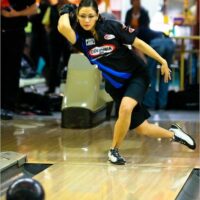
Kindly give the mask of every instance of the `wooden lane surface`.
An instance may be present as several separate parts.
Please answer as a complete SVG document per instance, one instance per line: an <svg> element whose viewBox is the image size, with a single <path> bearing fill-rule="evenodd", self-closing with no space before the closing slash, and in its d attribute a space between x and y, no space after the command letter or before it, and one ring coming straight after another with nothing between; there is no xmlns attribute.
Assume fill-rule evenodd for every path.
<svg viewBox="0 0 200 200"><path fill-rule="evenodd" d="M125 166L118 166L107 164L96 164L92 163L82 164L75 164L65 162L63 163L58 163L47 169L42 173L41 173L34 177L43 184L47 200L87 200L159 200L174 200L180 191L188 177L192 169L187 167L169 167L141 166L128 164Z"/></svg>
<svg viewBox="0 0 200 200"><path fill-rule="evenodd" d="M104 163L105 164L95 163L72 163L65 161L67 162L58 163L53 165L33 178L37 180L42 184L45 192L45 200L97 200L163 200L174 200L180 191L188 177L192 169L188 167L160 167L143 165L145 166L128 164L125 166L117 166ZM0 199L5 200L5 196Z"/></svg>
<svg viewBox="0 0 200 200"><path fill-rule="evenodd" d="M68 161L84 163L85 161L98 162L106 162L107 156L107 152L111 144L113 127L114 122L106 122L96 127L89 129L64 129L60 128L60 124L55 120L39 121L41 120L14 120L12 121L3 123L1 129L1 151L13 151L27 155L28 162L33 163L55 163L64 161ZM157 166L167 163L173 165L190 166L191 164L194 166L199 166L199 122L179 122L183 128L185 130L191 134L195 139L197 143L197 148L194 152L184 146L176 143L172 143L166 139L159 140L152 138L139 136L132 131L127 136L121 147L121 153L126 157L128 162L134 164L151 164L153 163ZM170 126L171 122L167 121L157 123L166 128Z"/></svg>
<svg viewBox="0 0 200 200"><path fill-rule="evenodd" d="M127 166L117 166L107 163L107 152L112 140L113 122L106 122L94 128L82 130L66 129L60 128L59 121L53 120L30 120L15 120L1 123L1 151L14 151L28 155L28 163L52 163L55 164L34 177L41 182L45 190L46 196L46 200L51 200L84 199L88 200L93 199L118 200L174 200L180 190L184 184L191 171L195 167L200 167L199 148L199 122L178 121L184 129L190 133L195 139L197 143L197 149L193 152L181 144L173 143L165 139L160 140L139 136L131 131L127 136L121 147L121 153L127 160ZM160 125L166 128L172 123L170 121L159 122Z"/></svg>

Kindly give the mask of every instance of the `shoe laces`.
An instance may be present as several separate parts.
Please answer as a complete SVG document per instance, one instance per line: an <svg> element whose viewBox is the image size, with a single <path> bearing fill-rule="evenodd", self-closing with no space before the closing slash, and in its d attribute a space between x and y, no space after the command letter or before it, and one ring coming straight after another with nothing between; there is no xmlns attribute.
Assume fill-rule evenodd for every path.
<svg viewBox="0 0 200 200"><path fill-rule="evenodd" d="M113 148L113 154L117 157L121 158L120 153L119 155L119 151L116 147L114 150Z"/></svg>

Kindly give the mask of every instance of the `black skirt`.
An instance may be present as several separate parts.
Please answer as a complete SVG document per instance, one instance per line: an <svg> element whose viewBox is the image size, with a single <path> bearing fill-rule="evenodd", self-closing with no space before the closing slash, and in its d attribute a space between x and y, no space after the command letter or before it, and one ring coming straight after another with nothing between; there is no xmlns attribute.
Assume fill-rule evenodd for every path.
<svg viewBox="0 0 200 200"><path fill-rule="evenodd" d="M149 82L149 77L147 73L147 71L143 70L141 72L136 74L128 81L126 85L125 85L121 88L114 88L111 84L107 83L106 84L106 90L111 96L116 104L117 112L119 108L121 101L123 97L129 97L137 101L138 103L134 109L132 113L130 128L131 129L133 129L137 127L147 119L151 116L147 109L143 106L142 102L145 94L149 86L150 80Z"/></svg>

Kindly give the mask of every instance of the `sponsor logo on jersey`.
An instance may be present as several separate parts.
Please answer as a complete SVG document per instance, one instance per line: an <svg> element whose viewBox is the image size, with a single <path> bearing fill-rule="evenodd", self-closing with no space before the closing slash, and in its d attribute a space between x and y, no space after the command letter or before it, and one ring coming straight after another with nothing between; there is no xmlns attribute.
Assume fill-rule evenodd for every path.
<svg viewBox="0 0 200 200"><path fill-rule="evenodd" d="M88 46L95 45L95 41L94 38L88 38L90 39L86 39L86 46Z"/></svg>
<svg viewBox="0 0 200 200"><path fill-rule="evenodd" d="M115 46L111 44L107 44L105 45L93 48L89 51L89 55L93 57L99 56L105 54L113 52L115 50Z"/></svg>
<svg viewBox="0 0 200 200"><path fill-rule="evenodd" d="M115 38L115 36L111 34L106 34L105 36L104 34L104 39L107 40L111 40Z"/></svg>

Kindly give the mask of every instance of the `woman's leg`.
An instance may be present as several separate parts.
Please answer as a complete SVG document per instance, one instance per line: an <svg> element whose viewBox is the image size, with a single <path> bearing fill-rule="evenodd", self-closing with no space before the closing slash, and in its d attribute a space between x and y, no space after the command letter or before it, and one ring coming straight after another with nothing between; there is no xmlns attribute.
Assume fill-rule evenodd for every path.
<svg viewBox="0 0 200 200"><path fill-rule="evenodd" d="M162 138L168 138L175 142L177 142L184 145L193 150L196 148L196 144L194 139L188 134L184 131L183 131L179 125L175 124L173 124L169 130L167 130L156 125L148 123L148 121L146 120L135 129L137 133L151 137Z"/></svg>
<svg viewBox="0 0 200 200"><path fill-rule="evenodd" d="M118 151L118 148L120 144L121 144L129 129L131 121L132 112L137 104L137 101L134 100L128 97L124 97L122 100L119 111L119 116L115 125L114 129L114 133L112 147L109 151L108 154L108 158L111 163L121 165L125 164L126 162L123 157L121 157ZM136 132L142 135L145 135L150 137L161 138L167 138L185 145L191 149L195 149L196 145L194 140L191 136L186 133L177 125L176 124L172 125L170 129L168 130L158 126L150 123L146 120L136 128L135 127Z"/></svg>
<svg viewBox="0 0 200 200"><path fill-rule="evenodd" d="M159 138L167 138L172 139L174 137L174 133L173 132L158 126L154 124L149 123L146 119L143 123L138 126L135 130L138 134L145 135L150 137Z"/></svg>
<svg viewBox="0 0 200 200"><path fill-rule="evenodd" d="M115 125L114 130L114 132L112 146L108 153L108 158L110 162L115 164L122 165L126 163L126 161L120 155L118 151L118 148L120 144L121 144L129 129L131 121L131 117L133 109L134 109L137 104L137 101L129 97L123 97L119 108L118 118Z"/></svg>
<svg viewBox="0 0 200 200"><path fill-rule="evenodd" d="M119 111L118 118L115 125L114 130L113 140L112 144L112 148L118 148L120 144L121 144L129 129L131 121L131 118L132 112L134 108L137 104L137 101L129 97L123 97L120 106Z"/></svg>

